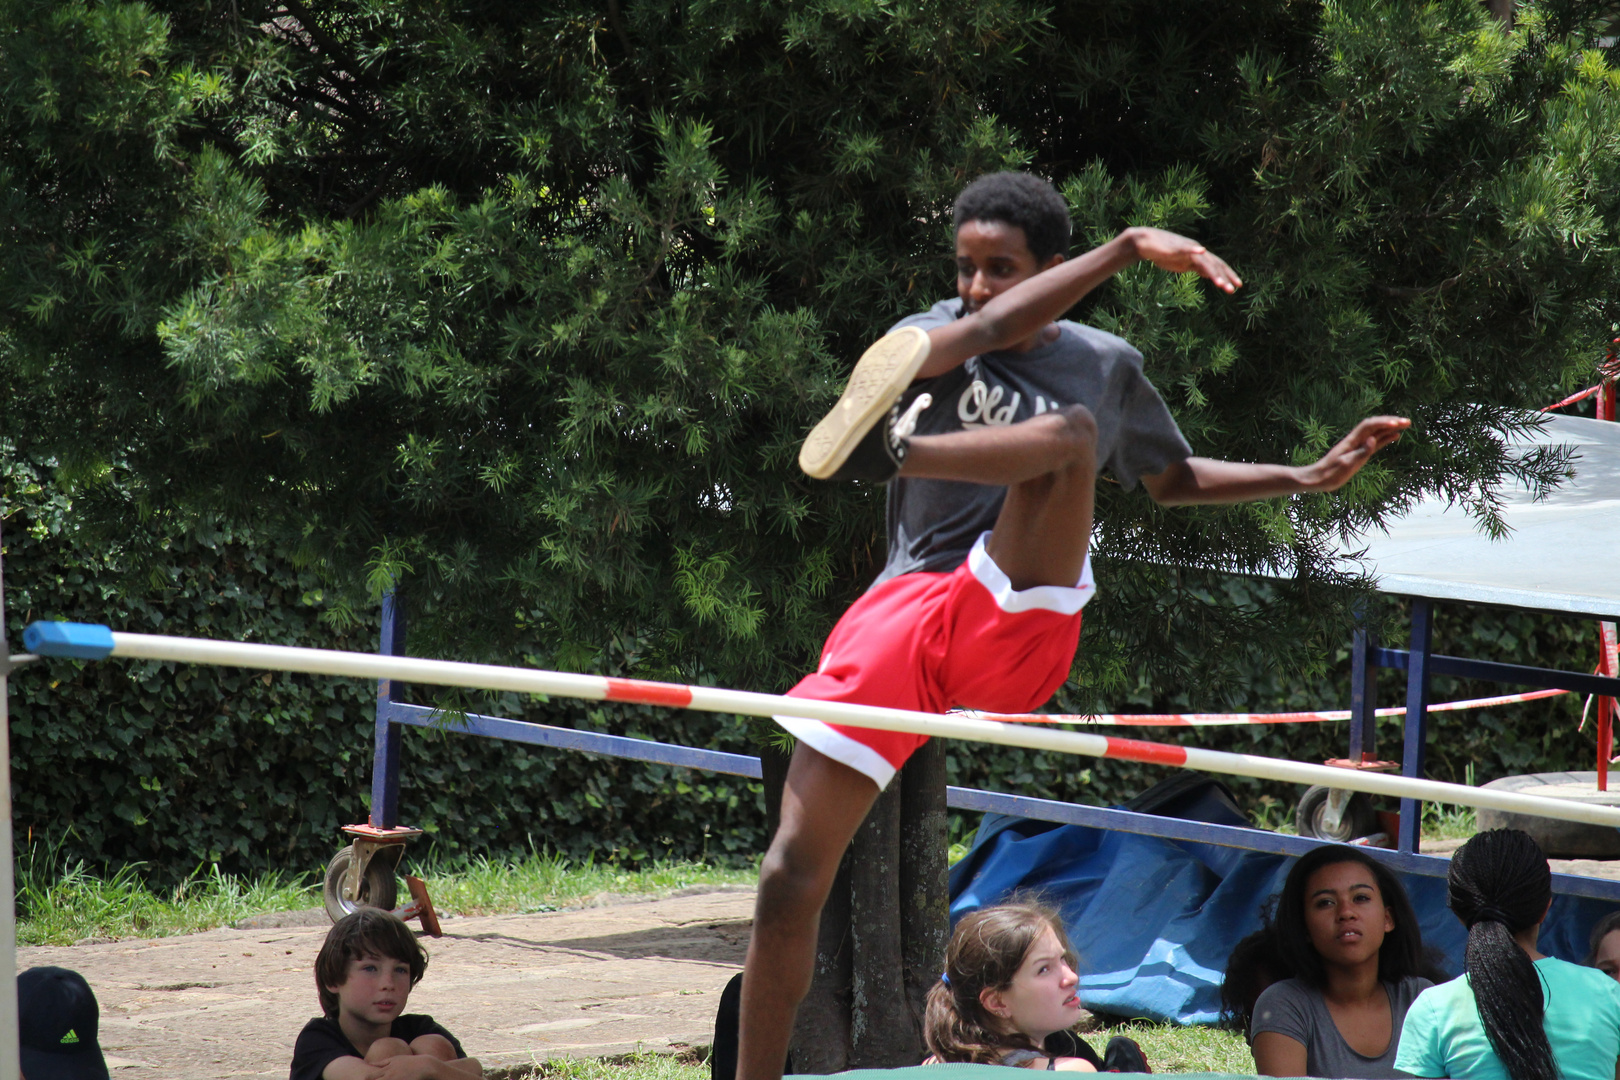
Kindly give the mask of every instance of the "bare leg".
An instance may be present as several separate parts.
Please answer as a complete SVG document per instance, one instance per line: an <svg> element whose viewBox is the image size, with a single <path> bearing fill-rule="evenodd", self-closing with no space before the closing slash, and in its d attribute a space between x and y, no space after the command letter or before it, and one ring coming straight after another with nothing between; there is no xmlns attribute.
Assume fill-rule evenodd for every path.
<svg viewBox="0 0 1620 1080"><path fill-rule="evenodd" d="M877 796L878 787L870 778L800 743L795 751L784 788L780 825L761 866L755 916L742 987L737 1080L778 1080L781 1076L796 1011L812 980L820 913L844 853Z"/></svg>
<svg viewBox="0 0 1620 1080"><path fill-rule="evenodd" d="M368 1064L379 1065L392 1058L400 1056L409 1056L413 1053L410 1045L398 1038L389 1037L376 1040L368 1049L364 1059Z"/></svg>
<svg viewBox="0 0 1620 1080"><path fill-rule="evenodd" d="M413 1054L433 1057L446 1061L458 1060L453 1044L443 1036L431 1033L422 1035L411 1041L409 1048Z"/></svg>
<svg viewBox="0 0 1620 1080"><path fill-rule="evenodd" d="M795 1014L811 982L820 913L842 856L879 792L874 781L802 744L795 751L784 791L780 826L761 868L754 923L742 989L737 1080L779 1080ZM1017 590L1046 585L1073 586L1079 579L1088 546L1094 503L1096 424L1089 410L1073 405L1010 426L912 438L901 475L1007 485L1007 498L988 543L989 553Z"/></svg>
<svg viewBox="0 0 1620 1080"><path fill-rule="evenodd" d="M986 549L1017 590L1046 585L1073 586L1079 578L1088 548L1094 508L1096 461L1096 422L1087 408L1071 405L1013 425L970 430L944 435L912 437L900 475L1006 485L1007 497Z"/></svg>

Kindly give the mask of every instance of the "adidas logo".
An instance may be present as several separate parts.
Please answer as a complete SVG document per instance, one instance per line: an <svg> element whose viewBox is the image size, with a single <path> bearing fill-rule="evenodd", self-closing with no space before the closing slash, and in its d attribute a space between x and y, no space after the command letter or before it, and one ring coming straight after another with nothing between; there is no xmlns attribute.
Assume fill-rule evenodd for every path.
<svg viewBox="0 0 1620 1080"><path fill-rule="evenodd" d="M76 1045L80 1041L75 1030L70 1029L63 1037L60 1041L60 1045Z"/></svg>

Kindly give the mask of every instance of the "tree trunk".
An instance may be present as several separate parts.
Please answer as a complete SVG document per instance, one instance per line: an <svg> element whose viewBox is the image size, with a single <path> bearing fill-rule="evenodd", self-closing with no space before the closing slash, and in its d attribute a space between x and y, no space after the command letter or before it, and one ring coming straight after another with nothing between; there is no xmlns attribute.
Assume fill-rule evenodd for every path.
<svg viewBox="0 0 1620 1080"><path fill-rule="evenodd" d="M949 828L946 800L946 760L944 743L934 738L917 751L902 770L900 854L901 925L906 994L919 1034L922 1027L928 990L939 980L949 936L948 860Z"/></svg>
<svg viewBox="0 0 1620 1080"><path fill-rule="evenodd" d="M926 994L941 970L948 931L946 867L945 751L933 741L916 754L877 801L849 848L821 917L815 972L810 992L800 1008L790 1052L797 1073L824 1074L850 1068L898 1067L919 1064L925 1052L921 1031Z"/></svg>
<svg viewBox="0 0 1620 1080"><path fill-rule="evenodd" d="M766 833L764 849L768 850L779 825L783 790L792 753L784 751L774 744L766 743L760 747L759 755L761 764L764 807L766 816Z"/></svg>
<svg viewBox="0 0 1620 1080"><path fill-rule="evenodd" d="M919 1033L906 997L900 883L901 783L892 783L875 804L852 843L850 935L852 941L851 1068L881 1068L915 1064L921 1061Z"/></svg>
<svg viewBox="0 0 1620 1080"><path fill-rule="evenodd" d="M823 1075L843 1071L850 1067L851 1017L850 1004L851 964L850 904L851 852L846 852L832 890L822 911L812 985L798 1012L789 1054L796 1073Z"/></svg>

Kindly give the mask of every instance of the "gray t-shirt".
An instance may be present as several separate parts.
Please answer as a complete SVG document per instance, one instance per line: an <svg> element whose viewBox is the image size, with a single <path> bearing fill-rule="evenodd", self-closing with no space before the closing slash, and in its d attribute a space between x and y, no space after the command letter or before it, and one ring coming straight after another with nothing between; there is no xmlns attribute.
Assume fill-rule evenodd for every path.
<svg viewBox="0 0 1620 1080"><path fill-rule="evenodd" d="M1015 423L1064 405L1085 405L1094 415L1098 429L1098 462L1129 491L1141 476L1155 474L1193 454L1164 403L1144 374L1141 354L1120 337L1073 322L1062 321L1058 338L1024 353L1001 351L984 354L945 374L912 384L901 401L902 411L923 391L932 395L933 403L919 416L915 434L931 435ZM888 560L874 585L908 572L953 570L963 562L980 534L995 525L1006 488L953 481L900 478L889 483L887 511ZM962 301L952 298L894 325L931 329L961 317Z"/></svg>
<svg viewBox="0 0 1620 1080"><path fill-rule="evenodd" d="M1433 984L1427 979L1411 975L1397 984L1383 984L1390 1001L1392 1026L1389 1044L1381 1055L1369 1058L1358 1053L1347 1044L1334 1023L1322 994L1297 979L1282 980L1265 989L1256 1002L1249 1041L1262 1032L1277 1032L1302 1044L1306 1049L1306 1076L1322 1078L1353 1078L1357 1080L1382 1080L1406 1077L1394 1065L1406 1013L1419 993Z"/></svg>

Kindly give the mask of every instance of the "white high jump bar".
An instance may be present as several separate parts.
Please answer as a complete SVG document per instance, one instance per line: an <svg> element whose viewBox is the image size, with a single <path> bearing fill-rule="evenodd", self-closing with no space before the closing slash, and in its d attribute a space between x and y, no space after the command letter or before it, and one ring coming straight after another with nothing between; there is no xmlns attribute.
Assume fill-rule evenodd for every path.
<svg viewBox="0 0 1620 1080"><path fill-rule="evenodd" d="M114 657L350 677L685 708L742 715L801 717L849 727L877 729L1185 768L1497 810L1620 828L1620 809L1436 781L1057 729L1047 726L857 705L719 688L613 678L543 670L362 653L119 632L94 624L35 622L24 633L25 648L40 655L97 659Z"/></svg>

